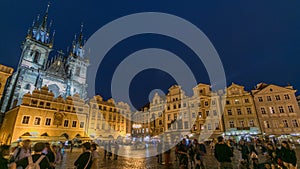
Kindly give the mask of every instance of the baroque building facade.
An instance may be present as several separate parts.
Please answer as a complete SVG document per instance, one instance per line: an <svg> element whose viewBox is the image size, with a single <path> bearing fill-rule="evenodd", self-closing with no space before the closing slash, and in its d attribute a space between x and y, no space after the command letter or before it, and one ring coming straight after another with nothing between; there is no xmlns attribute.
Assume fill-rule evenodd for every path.
<svg viewBox="0 0 300 169"><path fill-rule="evenodd" d="M88 104L77 94L73 96L69 96L65 99L60 96L55 98L53 93L49 91L49 87L45 86L40 89L35 89L32 94L28 93L24 95L21 105L9 110L6 114L0 131L1 135L0 139L2 143L9 144L25 138L36 139L34 138L40 139L44 138L49 141L58 141L60 136L64 138L64 139L69 140L80 137L85 137L88 124L89 108Z"/></svg>
<svg viewBox="0 0 300 169"><path fill-rule="evenodd" d="M27 93L32 93L36 88L40 88L46 84L53 93L55 97L61 96L64 98L78 93L82 99L87 99L87 91L86 76L89 63L88 59L84 58L84 51L83 47L84 43L82 27L78 38L74 38L71 49L65 56L62 52L58 52L57 56L53 57L49 60L49 56L53 49L55 31L50 36L52 22L48 23L48 14L49 4L44 15L40 20L39 16L28 31L26 38L22 45L22 50L19 63L16 71L13 75L11 81L10 81L2 104L1 111L5 112L13 107L21 104L23 95Z"/></svg>
<svg viewBox="0 0 300 169"><path fill-rule="evenodd" d="M258 120L254 102L253 98L250 92L245 91L243 86L232 83L226 90L226 95L223 96L224 103L223 107L224 112L223 114L225 127L225 135L229 137L236 139L234 140L239 140L243 136L249 135L248 136L254 135L261 134L259 121Z"/></svg>
<svg viewBox="0 0 300 169"><path fill-rule="evenodd" d="M263 133L267 135L277 135L296 134L300 134L300 112L298 104L295 96L296 90L295 91L291 85L284 87L272 84L259 83L256 87L252 92L258 117Z"/></svg>

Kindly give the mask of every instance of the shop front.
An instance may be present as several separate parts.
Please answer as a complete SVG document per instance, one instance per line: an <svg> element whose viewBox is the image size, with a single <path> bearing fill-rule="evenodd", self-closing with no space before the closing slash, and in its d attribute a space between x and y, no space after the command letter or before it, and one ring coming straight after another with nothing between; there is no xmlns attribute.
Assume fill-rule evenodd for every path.
<svg viewBox="0 0 300 169"><path fill-rule="evenodd" d="M225 138L227 139L231 139L237 142L241 140L241 139L245 139L245 140L249 141L253 138L257 138L260 133L260 131L258 127L239 127L235 128L231 128L226 130L225 134Z"/></svg>

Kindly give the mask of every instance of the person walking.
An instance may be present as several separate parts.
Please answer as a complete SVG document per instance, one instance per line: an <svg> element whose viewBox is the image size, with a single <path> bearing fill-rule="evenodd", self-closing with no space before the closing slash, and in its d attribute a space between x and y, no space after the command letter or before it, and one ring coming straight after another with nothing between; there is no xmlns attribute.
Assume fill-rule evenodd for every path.
<svg viewBox="0 0 300 169"><path fill-rule="evenodd" d="M10 152L10 146L8 145L1 145L0 148L0 168L3 169L8 169L9 160L4 157L7 156L8 156Z"/></svg>
<svg viewBox="0 0 300 169"><path fill-rule="evenodd" d="M95 143L94 142L91 146L92 156L92 164L91 169L98 169L99 167L99 163L100 155L98 151L97 150L97 146L99 146Z"/></svg>
<svg viewBox="0 0 300 169"><path fill-rule="evenodd" d="M204 161L203 157L207 152L206 153L206 148L203 142L200 143L199 144L197 139L194 139L194 143L195 155L195 168L198 169L205 169Z"/></svg>
<svg viewBox="0 0 300 169"><path fill-rule="evenodd" d="M115 142L114 151L114 160L117 160L118 158L118 156L119 146L117 142Z"/></svg>
<svg viewBox="0 0 300 169"><path fill-rule="evenodd" d="M163 148L162 143L160 140L157 144L157 163L162 164L162 152Z"/></svg>
<svg viewBox="0 0 300 169"><path fill-rule="evenodd" d="M107 143L105 142L103 143L104 151L104 160L106 160L107 152Z"/></svg>
<svg viewBox="0 0 300 169"><path fill-rule="evenodd" d="M82 148L83 152L77 159L74 163L74 166L78 167L75 169L90 169L92 165L92 161L91 144L88 142L86 142L82 144Z"/></svg>
<svg viewBox="0 0 300 169"><path fill-rule="evenodd" d="M112 154L112 150L111 141L109 141L107 146L108 156L108 160L111 160Z"/></svg>
<svg viewBox="0 0 300 169"><path fill-rule="evenodd" d="M62 154L59 146L53 145L52 146L53 153L55 153L55 162L53 163L57 164L60 164L62 161Z"/></svg>
<svg viewBox="0 0 300 169"><path fill-rule="evenodd" d="M50 143L45 143L46 149L42 152L44 156L45 155L47 157L50 163L50 169L55 169L55 152L54 154L52 147L51 149Z"/></svg>
<svg viewBox="0 0 300 169"><path fill-rule="evenodd" d="M28 166L32 167L32 168L36 166L37 165L42 169L50 169L50 163L48 159L45 155L42 154L46 147L45 143L39 142L33 146L34 154L27 157L21 159L16 162L13 163L12 166L20 167L24 169Z"/></svg>
<svg viewBox="0 0 300 169"><path fill-rule="evenodd" d="M297 159L295 151L292 148L288 143L287 141L282 141L281 145L281 149L279 154L280 154L279 156L283 162L283 165L289 169L297 169Z"/></svg>
<svg viewBox="0 0 300 169"><path fill-rule="evenodd" d="M232 151L225 142L223 137L221 136L220 136L216 139L218 139L218 143L215 146L214 155L217 160L220 164L220 169L233 169L232 160L231 162L231 157L233 157L233 153Z"/></svg>
<svg viewBox="0 0 300 169"><path fill-rule="evenodd" d="M188 166L188 148L186 144L186 139L182 139L181 143L178 148L179 160L179 166L182 168L187 168Z"/></svg>
<svg viewBox="0 0 300 169"><path fill-rule="evenodd" d="M242 156L242 159L246 162L247 162L248 165L249 163L249 154L250 152L248 146L247 146L245 141L243 140L241 140L240 143L240 148L239 148L241 152Z"/></svg>

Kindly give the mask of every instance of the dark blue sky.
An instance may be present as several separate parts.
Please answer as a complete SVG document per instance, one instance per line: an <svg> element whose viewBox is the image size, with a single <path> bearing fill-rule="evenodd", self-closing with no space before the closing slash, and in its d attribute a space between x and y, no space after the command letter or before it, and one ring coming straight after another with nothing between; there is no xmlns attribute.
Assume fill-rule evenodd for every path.
<svg viewBox="0 0 300 169"><path fill-rule="evenodd" d="M67 48L71 43L75 33L79 33L81 21L84 23L84 35L86 39L104 25L117 18L130 14L140 12L161 12L173 14L183 18L194 24L206 34L218 52L223 63L228 84L234 82L245 86L249 90L259 82L263 82L284 85L291 83L296 89L300 89L299 70L300 38L300 1L264 1L256 0L244 2L240 1L227 1L201 2L197 1L181 2L168 0L136 1L129 0L104 2L94 1L64 0L66 1L51 1L51 6L49 12L49 19L53 19L53 27L56 31L54 48L58 50ZM99 70L97 81L97 92L105 98L110 98L110 88L111 76L118 63L132 52L151 47L156 47L172 51L181 57L191 68L199 82L208 83L208 77L202 62L195 59L194 53L183 44L171 38L150 34L131 37L119 43L106 55L103 65ZM0 63L16 68L21 53L20 46L34 18L39 14L43 15L48 1L34 0L21 1L13 0L1 0L1 26ZM130 96L135 106L139 107L147 102L149 91L155 88L160 88L165 91L175 82L166 72L155 70L147 70L139 73L132 81L130 89Z"/></svg>

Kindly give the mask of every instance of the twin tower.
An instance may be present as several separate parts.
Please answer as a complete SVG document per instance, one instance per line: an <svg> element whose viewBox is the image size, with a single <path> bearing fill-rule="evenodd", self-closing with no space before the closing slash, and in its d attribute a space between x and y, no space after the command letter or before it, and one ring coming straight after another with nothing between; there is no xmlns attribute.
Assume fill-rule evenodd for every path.
<svg viewBox="0 0 300 169"><path fill-rule="evenodd" d="M49 60L49 55L53 49L55 32L51 30L52 22L48 23L48 16L49 4L43 17L41 18L37 17L28 31L26 38L22 45L22 51L18 67L16 71L7 85L1 111L4 112L15 106L20 105L22 100L23 95L41 87L47 85L49 89L54 93L55 97L61 96L64 97L71 96L78 93L82 99L87 99L87 82L86 84L87 68L89 65L89 60L83 57L84 55L84 48L83 50L84 43L82 25L81 26L81 30L79 36L74 38L71 48L66 53L60 52Z"/></svg>

